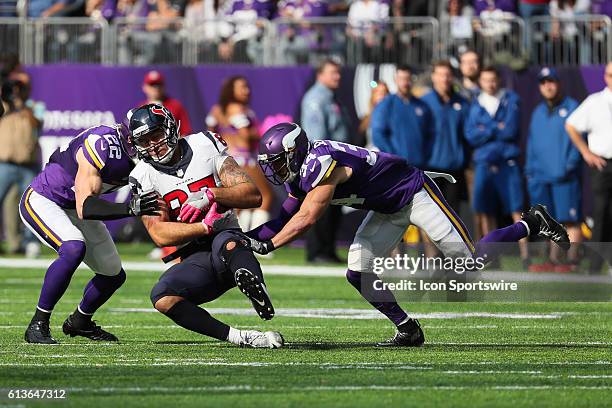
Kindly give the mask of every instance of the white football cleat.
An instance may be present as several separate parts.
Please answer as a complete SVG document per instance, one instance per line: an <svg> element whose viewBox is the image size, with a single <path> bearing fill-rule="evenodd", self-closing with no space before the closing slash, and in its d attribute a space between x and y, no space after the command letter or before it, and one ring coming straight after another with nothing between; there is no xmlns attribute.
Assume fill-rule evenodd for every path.
<svg viewBox="0 0 612 408"><path fill-rule="evenodd" d="M263 332L252 330L240 330L240 347L263 348L279 348L283 346L284 340L282 336L279 332L275 332L271 331Z"/></svg>

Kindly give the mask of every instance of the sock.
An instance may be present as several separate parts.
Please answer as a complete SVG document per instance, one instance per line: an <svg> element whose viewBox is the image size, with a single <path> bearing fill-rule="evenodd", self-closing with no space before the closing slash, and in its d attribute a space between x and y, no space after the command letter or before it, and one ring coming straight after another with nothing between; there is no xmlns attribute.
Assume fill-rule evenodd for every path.
<svg viewBox="0 0 612 408"><path fill-rule="evenodd" d="M228 335L227 340L228 341L234 344L239 345L241 344L241 331L232 327L229 327L229 331Z"/></svg>
<svg viewBox="0 0 612 408"><path fill-rule="evenodd" d="M224 341L228 340L230 330L229 326L212 317L207 311L186 300L182 300L176 304L166 312L166 315L178 325L189 330Z"/></svg>
<svg viewBox="0 0 612 408"><path fill-rule="evenodd" d="M510 242L517 242L521 239L529 236L529 228L527 222L519 221L507 227L495 230L484 236L476 245L476 256L486 258L490 260L497 257L501 249L499 245L494 245L495 243Z"/></svg>
<svg viewBox="0 0 612 408"><path fill-rule="evenodd" d="M70 282L72 275L82 261L86 251L85 244L81 241L64 241L58 250L58 257L49 267L45 275L38 303L38 308L46 311L51 312L56 304L65 292Z"/></svg>
<svg viewBox="0 0 612 408"><path fill-rule="evenodd" d="M44 321L49 322L51 314L51 312L49 311L45 311L41 310L38 308L36 308L34 315L31 321Z"/></svg>
<svg viewBox="0 0 612 408"><path fill-rule="evenodd" d="M82 313L91 315L109 299L118 288L122 286L126 279L126 275L123 269L121 269L120 273L114 276L109 276L97 274L89 281L84 290L83 298L79 305L79 308Z"/></svg>
<svg viewBox="0 0 612 408"><path fill-rule="evenodd" d="M92 314L83 313L80 309L80 307L77 307L71 316L72 316L72 321L76 327L85 327L90 326L91 322Z"/></svg>
<svg viewBox="0 0 612 408"><path fill-rule="evenodd" d="M368 287L372 287L374 281L378 280L377 276L373 274L356 272L349 269L346 274L347 279L352 286L356 288L365 299L373 306L382 313L397 326L403 323L408 319L408 315L403 310L396 301L384 302L371 301L364 296L361 290L362 280ZM381 291L377 291L377 294L386 298L390 298L395 300L393 293L386 289Z"/></svg>
<svg viewBox="0 0 612 408"><path fill-rule="evenodd" d="M540 229L541 222L540 222L539 218L532 214L528 213L524 214L523 214L521 222L525 225L528 231L528 235L535 235L539 233Z"/></svg>
<svg viewBox="0 0 612 408"><path fill-rule="evenodd" d="M484 236L479 242L517 242L521 239L526 237L530 234L525 222L519 221L507 227L495 230Z"/></svg>

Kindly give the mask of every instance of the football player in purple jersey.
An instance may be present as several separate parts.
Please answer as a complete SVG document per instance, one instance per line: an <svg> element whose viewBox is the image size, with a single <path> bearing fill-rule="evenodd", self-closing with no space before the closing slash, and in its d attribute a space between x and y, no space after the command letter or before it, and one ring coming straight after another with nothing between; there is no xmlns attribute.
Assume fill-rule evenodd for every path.
<svg viewBox="0 0 612 408"><path fill-rule="evenodd" d="M106 227L101 220L108 220L137 215L157 215L160 203L156 195L133 195L129 203L112 203L99 198L100 194L112 192L128 183L128 176L134 165L127 150L129 146L125 143L126 129L121 125L102 125L87 129L74 138L65 148L58 148L51 156L43 171L36 176L21 198L19 209L22 220L41 242L55 250L58 256L47 269L35 313L25 333L25 341L31 343L56 344L49 327L50 317L55 306L66 290L77 267L84 262L96 273L85 287L83 297L76 309L64 322L63 331L67 336L80 336L99 341L118 341L114 335L102 329L92 321L92 316L124 282L126 277L115 245Z"/></svg>
<svg viewBox="0 0 612 408"><path fill-rule="evenodd" d="M358 230L349 250L347 280L363 295L368 287L371 292L379 278L373 273L373 259L387 256L398 243L407 227L412 224L424 231L446 257L470 257L484 255L486 244L493 242L515 242L530 235L548 238L566 249L570 247L566 230L547 213L543 206L537 205L524 214L521 221L490 233L475 245L462 221L447 203L436 185L426 172L410 165L402 158L387 153L370 151L353 145L326 140L310 143L304 131L296 124L284 123L271 127L260 140L258 160L267 178L274 184L284 184L289 194L278 217L247 233L254 252L265 254L292 241L311 227L329 205L344 205L369 211ZM377 290L377 295L390 301L377 301L365 298L397 326L397 332L391 339L377 344L381 346L421 346L424 342L424 336L418 321L409 317L397 303L391 290Z"/></svg>

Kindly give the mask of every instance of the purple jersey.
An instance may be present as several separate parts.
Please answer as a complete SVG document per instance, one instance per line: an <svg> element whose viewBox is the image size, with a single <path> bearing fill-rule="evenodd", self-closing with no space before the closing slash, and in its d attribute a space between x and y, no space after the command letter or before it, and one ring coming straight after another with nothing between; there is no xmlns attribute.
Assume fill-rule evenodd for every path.
<svg viewBox="0 0 612 408"><path fill-rule="evenodd" d="M259 18L271 19L275 11L275 2L268 0L234 0L232 7L231 14L237 11L254 10Z"/></svg>
<svg viewBox="0 0 612 408"><path fill-rule="evenodd" d="M424 181L424 174L422 170L411 166L402 158L387 153L370 151L350 144L326 140L314 142L300 170L300 177L286 185L287 191L294 196L301 199L311 190L327 178L335 167L350 167L353 172L349 180L337 186L331 204L336 205L344 205L359 209L365 209L388 214L397 212L411 201L415 193L422 189Z"/></svg>
<svg viewBox="0 0 612 408"><path fill-rule="evenodd" d="M85 159L99 171L103 183L102 194L111 192L127 184L129 174L134 166L131 160L123 150L119 141L116 128L111 126L103 125L87 129L73 139L65 149L58 148L51 156L43 171L36 176L31 185L35 191L64 208L75 208L75 197L74 186L78 165L76 157L78 151L82 150Z"/></svg>

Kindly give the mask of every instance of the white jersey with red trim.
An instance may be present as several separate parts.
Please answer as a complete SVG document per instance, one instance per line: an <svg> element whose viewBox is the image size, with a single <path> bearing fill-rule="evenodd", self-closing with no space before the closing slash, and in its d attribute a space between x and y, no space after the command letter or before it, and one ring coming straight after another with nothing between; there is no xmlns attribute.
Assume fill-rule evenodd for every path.
<svg viewBox="0 0 612 408"><path fill-rule="evenodd" d="M217 134L210 132L201 132L196 134L189 135L179 139L178 146L181 152L181 157L179 161L171 165L167 165L153 162L140 161L129 175L129 182L133 191L140 194L155 191L164 199L168 206L170 221L176 221L182 205L187 199L189 195L199 191L206 187L221 187L219 172L223 163L229 156L226 151L227 146L224 140ZM228 228L240 228L234 210L231 210L233 220L229 223Z"/></svg>

